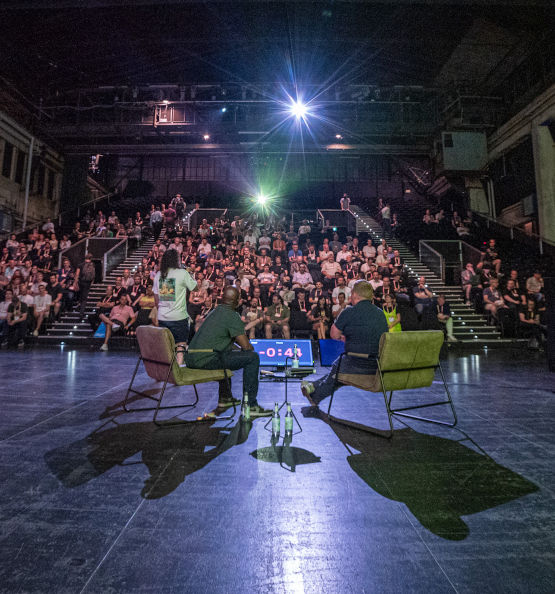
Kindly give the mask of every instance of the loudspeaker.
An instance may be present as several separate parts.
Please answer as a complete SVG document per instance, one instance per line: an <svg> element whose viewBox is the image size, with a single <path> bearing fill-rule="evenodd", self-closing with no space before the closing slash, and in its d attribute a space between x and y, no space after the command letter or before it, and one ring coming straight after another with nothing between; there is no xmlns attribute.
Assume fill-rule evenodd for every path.
<svg viewBox="0 0 555 594"><path fill-rule="evenodd" d="M544 290L546 301L546 318L547 332L546 353L549 372L555 372L555 277L546 277L544 280Z"/></svg>

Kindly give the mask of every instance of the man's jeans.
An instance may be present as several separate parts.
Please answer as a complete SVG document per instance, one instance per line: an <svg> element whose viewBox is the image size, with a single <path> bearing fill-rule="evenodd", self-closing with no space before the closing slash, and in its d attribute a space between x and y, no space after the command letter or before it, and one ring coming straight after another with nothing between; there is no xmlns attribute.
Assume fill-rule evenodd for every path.
<svg viewBox="0 0 555 594"><path fill-rule="evenodd" d="M367 360L355 357L350 357L344 354L341 363L340 373L353 374L361 374L363 375L376 373L377 365L375 359L371 358ZM339 364L339 357L334 362L328 374L317 380L313 383L315 390L310 396L314 403L318 404L324 399L332 395L336 372Z"/></svg>
<svg viewBox="0 0 555 594"><path fill-rule="evenodd" d="M218 369L225 368L233 371L243 369L243 392L248 393L250 407L257 404L257 398L259 378L259 370L260 362L258 353L251 351L225 351L220 356L214 355L212 359L206 363L202 365L202 369ZM229 398L231 395L228 389L228 385L224 379L219 382L219 398ZM192 368L195 368L188 363L186 364ZM231 378L228 383L231 386Z"/></svg>

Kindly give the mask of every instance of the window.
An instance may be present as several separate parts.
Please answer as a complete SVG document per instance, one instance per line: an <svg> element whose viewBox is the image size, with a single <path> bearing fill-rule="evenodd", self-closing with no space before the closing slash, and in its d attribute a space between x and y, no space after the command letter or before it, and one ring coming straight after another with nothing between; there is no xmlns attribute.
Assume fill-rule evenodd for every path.
<svg viewBox="0 0 555 594"><path fill-rule="evenodd" d="M4 152L2 166L2 175L7 178L11 178L11 174L13 155L14 146L9 142L5 141Z"/></svg>
<svg viewBox="0 0 555 594"><path fill-rule="evenodd" d="M24 168L26 155L22 150L18 150L17 154L15 174L15 182L21 185L23 184L24 172Z"/></svg>

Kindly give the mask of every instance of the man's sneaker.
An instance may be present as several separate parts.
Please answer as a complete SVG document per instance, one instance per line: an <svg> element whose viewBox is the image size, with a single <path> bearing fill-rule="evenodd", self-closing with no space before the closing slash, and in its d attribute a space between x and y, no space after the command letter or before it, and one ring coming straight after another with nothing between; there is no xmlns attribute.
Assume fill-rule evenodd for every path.
<svg viewBox="0 0 555 594"><path fill-rule="evenodd" d="M19 340L18 347L19 349L23 349L25 347L25 343L22 339L20 342Z"/></svg>
<svg viewBox="0 0 555 594"><path fill-rule="evenodd" d="M250 409L250 416L253 417L258 417L271 416L273 412L271 409L265 409L259 405L257 404L258 405L251 406Z"/></svg>
<svg viewBox="0 0 555 594"><path fill-rule="evenodd" d="M112 331L114 331L114 332L118 330L121 326L120 324L112 324Z"/></svg>
<svg viewBox="0 0 555 594"><path fill-rule="evenodd" d="M100 348L101 351L108 351L108 346L105 342Z"/></svg>
<svg viewBox="0 0 555 594"><path fill-rule="evenodd" d="M228 408L232 406L240 406L241 404L241 400L233 398L234 397L231 397L227 398L223 398L219 399L218 404L218 408Z"/></svg>
<svg viewBox="0 0 555 594"><path fill-rule="evenodd" d="M33 335L34 337L38 337L39 333L38 330L34 330Z"/></svg>
<svg viewBox="0 0 555 594"><path fill-rule="evenodd" d="M315 388L313 383L308 381L302 381L301 384L301 390L303 395L307 398L309 398L311 394L315 391Z"/></svg>
<svg viewBox="0 0 555 594"><path fill-rule="evenodd" d="M447 336L447 341L450 342L458 342L458 339L454 336Z"/></svg>

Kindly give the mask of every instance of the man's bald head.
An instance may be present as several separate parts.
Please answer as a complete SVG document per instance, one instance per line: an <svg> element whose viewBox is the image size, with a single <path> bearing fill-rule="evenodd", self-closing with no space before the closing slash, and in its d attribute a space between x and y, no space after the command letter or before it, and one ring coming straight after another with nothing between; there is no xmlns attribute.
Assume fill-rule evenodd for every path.
<svg viewBox="0 0 555 594"><path fill-rule="evenodd" d="M223 290L222 300L222 304L230 306L234 309L236 309L239 303L240 293L236 287L232 286L228 286Z"/></svg>

